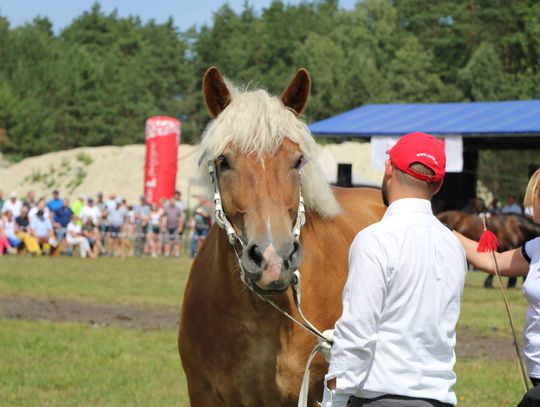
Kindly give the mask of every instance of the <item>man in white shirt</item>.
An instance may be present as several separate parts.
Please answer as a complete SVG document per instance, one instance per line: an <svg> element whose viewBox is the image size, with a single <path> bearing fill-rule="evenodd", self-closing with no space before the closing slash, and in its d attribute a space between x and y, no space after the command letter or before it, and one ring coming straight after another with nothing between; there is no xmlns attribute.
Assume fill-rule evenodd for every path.
<svg viewBox="0 0 540 407"><path fill-rule="evenodd" d="M91 220L94 226L98 226L101 217L101 213L100 209L94 205L93 197L89 197L87 200L87 204L81 209L80 218L83 223L87 223L88 219L92 219Z"/></svg>
<svg viewBox="0 0 540 407"><path fill-rule="evenodd" d="M15 192L11 192L9 200L5 201L2 207L2 213L5 213L10 210L14 218L18 217L20 214L22 206L22 201L17 198L17 193Z"/></svg>
<svg viewBox="0 0 540 407"><path fill-rule="evenodd" d="M343 312L336 324L328 374L326 374L323 407L345 407L350 397L351 407L365 406L376 407L445 407L457 404L452 387L457 379L453 369L455 361L455 327L458 319L466 269L465 253L457 238L433 216L430 199L440 189L444 177L446 159L442 142L424 133L412 133L402 137L388 153L382 188L383 198L389 206L382 220L358 233L350 248L349 259L349 275L343 293Z"/></svg>

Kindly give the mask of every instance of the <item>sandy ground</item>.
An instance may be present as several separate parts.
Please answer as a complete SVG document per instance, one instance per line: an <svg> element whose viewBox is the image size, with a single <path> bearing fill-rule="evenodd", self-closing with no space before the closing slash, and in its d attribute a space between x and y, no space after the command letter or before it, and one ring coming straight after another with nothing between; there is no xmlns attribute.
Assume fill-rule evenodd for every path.
<svg viewBox="0 0 540 407"><path fill-rule="evenodd" d="M143 190L143 185L145 154L145 145L88 147L56 152L28 158L4 168L0 165L0 188L6 197L15 190L21 197L29 190L34 190L37 196L44 196L49 199L53 189L58 189L63 197L72 198L94 196L101 191L107 196L114 192L118 197L122 197L135 204ZM371 169L371 152L369 143L348 142L321 146L318 160L323 165L327 178L334 182L338 163L352 164L353 178L356 183L379 185L383 174ZM206 192L194 183L199 155L198 146L181 145L178 150L177 188L184 194L184 200L192 206L198 203L197 196Z"/></svg>
<svg viewBox="0 0 540 407"><path fill-rule="evenodd" d="M141 330L178 330L179 312L173 312L165 310L140 308L124 305L93 304L71 300L40 299L29 296L10 296L8 297L0 297L0 315L10 319L28 320L33 321L39 320L57 323L68 322L76 322L88 324L95 327L102 326L117 325L125 328ZM458 331L456 353L458 358L488 358L492 360L502 360L509 361L515 359L515 353L511 339L479 335L472 331L464 329Z"/></svg>

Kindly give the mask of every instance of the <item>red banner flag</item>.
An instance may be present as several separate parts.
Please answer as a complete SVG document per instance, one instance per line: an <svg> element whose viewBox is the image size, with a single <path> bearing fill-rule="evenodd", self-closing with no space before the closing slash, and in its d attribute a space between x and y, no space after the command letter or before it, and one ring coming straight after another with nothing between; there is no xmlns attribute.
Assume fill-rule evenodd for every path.
<svg viewBox="0 0 540 407"><path fill-rule="evenodd" d="M145 179L144 184L144 195L148 203L157 203L164 198L169 198L174 195L176 182L178 146L180 142L180 128L181 124L179 120L175 118L162 116L150 117L146 122L145 136L146 141Z"/></svg>

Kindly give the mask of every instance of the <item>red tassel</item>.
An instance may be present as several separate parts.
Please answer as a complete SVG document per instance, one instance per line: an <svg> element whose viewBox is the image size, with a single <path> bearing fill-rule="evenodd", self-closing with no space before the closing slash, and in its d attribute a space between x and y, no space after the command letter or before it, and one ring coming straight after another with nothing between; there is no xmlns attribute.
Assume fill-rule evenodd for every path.
<svg viewBox="0 0 540 407"><path fill-rule="evenodd" d="M480 238L479 243L477 249L478 252L492 252L497 251L499 245L498 240L495 234L485 228Z"/></svg>

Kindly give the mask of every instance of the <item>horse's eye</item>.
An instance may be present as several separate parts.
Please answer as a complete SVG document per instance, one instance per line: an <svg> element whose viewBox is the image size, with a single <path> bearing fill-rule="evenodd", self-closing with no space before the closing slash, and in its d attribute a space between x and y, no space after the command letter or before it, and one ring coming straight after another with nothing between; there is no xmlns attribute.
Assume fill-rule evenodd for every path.
<svg viewBox="0 0 540 407"><path fill-rule="evenodd" d="M224 155L220 155L216 160L218 164L220 170L223 171L229 170L231 168L229 163L225 156Z"/></svg>
<svg viewBox="0 0 540 407"><path fill-rule="evenodd" d="M304 165L304 157L302 156L300 156L296 163L294 167L297 171L298 170Z"/></svg>

